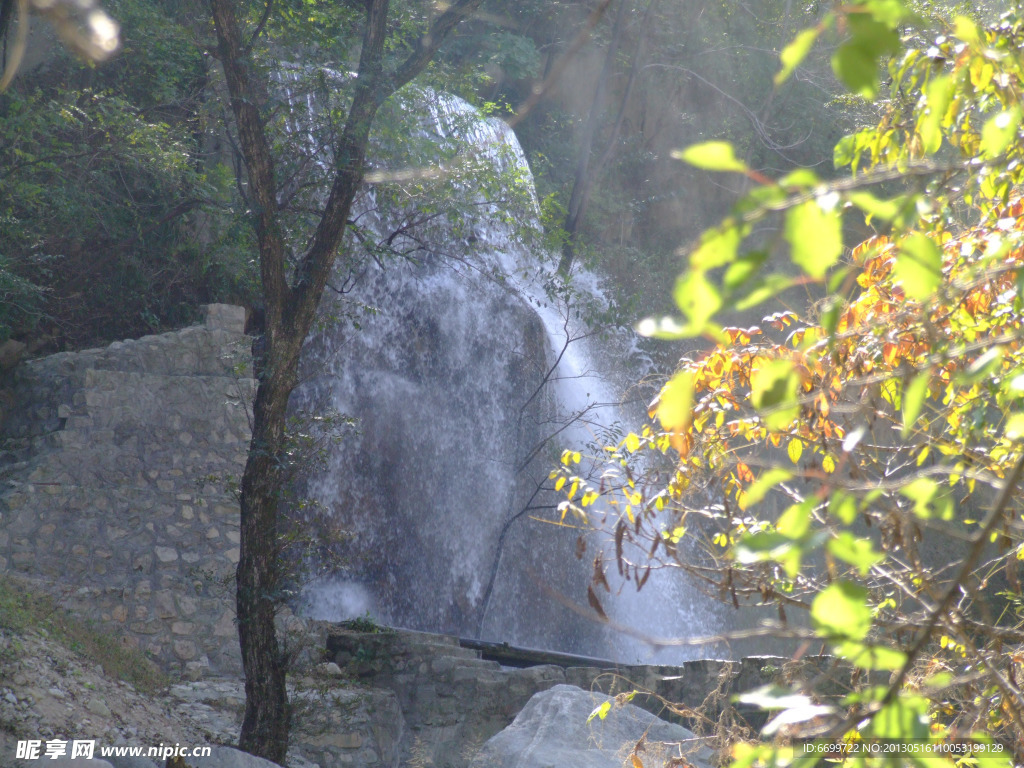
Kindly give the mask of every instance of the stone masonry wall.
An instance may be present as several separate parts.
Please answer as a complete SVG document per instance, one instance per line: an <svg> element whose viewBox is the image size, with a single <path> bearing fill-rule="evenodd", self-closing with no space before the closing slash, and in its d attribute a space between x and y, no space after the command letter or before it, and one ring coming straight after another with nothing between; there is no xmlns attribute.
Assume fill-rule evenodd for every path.
<svg viewBox="0 0 1024 768"><path fill-rule="evenodd" d="M210 304L204 325L76 353L63 353L26 363L16 369L12 389L17 406L4 424L0 455L0 570L33 579L73 611L105 624L128 644L142 649L164 667L196 677L208 668L221 673L240 668L233 608L233 574L239 551L239 509L227 485L242 474L250 435L249 406L256 387L251 372L251 339L244 335L244 308Z"/></svg>

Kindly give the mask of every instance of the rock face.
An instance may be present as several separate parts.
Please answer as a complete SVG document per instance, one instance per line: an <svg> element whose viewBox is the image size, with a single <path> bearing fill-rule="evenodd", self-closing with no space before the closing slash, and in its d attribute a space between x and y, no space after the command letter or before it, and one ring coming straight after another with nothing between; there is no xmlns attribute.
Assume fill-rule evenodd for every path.
<svg viewBox="0 0 1024 768"><path fill-rule="evenodd" d="M205 325L76 353L59 354L22 364L15 370L14 393L17 407L4 422L0 461L0 569L32 579L62 599L66 606L109 626L125 642L147 652L164 667L195 675L210 667L225 672L239 667L231 579L238 558L239 510L228 485L242 473L250 435L247 411L255 388L250 371L250 339L243 334L245 309L211 304Z"/></svg>
<svg viewBox="0 0 1024 768"><path fill-rule="evenodd" d="M699 768L707 768L711 755L709 749L701 747L694 734L681 726L666 722L631 704L618 705L616 700L597 692L588 692L571 685L559 685L533 696L511 725L487 741L471 764L472 768L619 768L628 762L631 754L636 754L647 768L659 768L679 764L672 761L679 759ZM588 717L594 709L610 701L611 707L603 719L596 717L588 723Z"/></svg>

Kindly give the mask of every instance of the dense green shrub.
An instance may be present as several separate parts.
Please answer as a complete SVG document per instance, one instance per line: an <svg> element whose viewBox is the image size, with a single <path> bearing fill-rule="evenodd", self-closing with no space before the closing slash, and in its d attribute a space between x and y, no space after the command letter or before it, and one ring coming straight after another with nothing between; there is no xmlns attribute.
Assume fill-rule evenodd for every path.
<svg viewBox="0 0 1024 768"><path fill-rule="evenodd" d="M215 138L209 95L209 66L188 27L152 0L125 0L108 5L123 26L123 51L104 66L88 66L58 48L38 70L20 73L12 88L0 97L0 246L1 335L50 339L44 348L70 347L157 330L192 320L198 303L216 300L249 301L253 294L248 233L238 225L233 175L220 157L208 154Z"/></svg>

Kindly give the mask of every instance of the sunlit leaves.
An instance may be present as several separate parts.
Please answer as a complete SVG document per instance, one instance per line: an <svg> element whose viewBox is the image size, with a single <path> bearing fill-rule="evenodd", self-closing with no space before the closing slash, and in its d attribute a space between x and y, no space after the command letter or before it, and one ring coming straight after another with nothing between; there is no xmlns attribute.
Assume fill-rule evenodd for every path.
<svg viewBox="0 0 1024 768"><path fill-rule="evenodd" d="M603 720L605 719L611 710L614 701L610 699L603 702L594 709L589 715L587 719L588 724L596 718Z"/></svg>
<svg viewBox="0 0 1024 768"><path fill-rule="evenodd" d="M879 124L856 132L836 146L836 163L852 167L853 177L830 182L823 173L799 169L773 182L742 166L730 149L705 147L692 156L707 169L742 171L759 184L719 226L701 237L675 294L691 332L706 341L679 364L689 378L680 418L660 418L662 431L637 443L666 452L671 438L683 447L667 481L658 473L658 496L686 510L692 505L721 527L710 534L730 576L754 600L777 603L782 622L793 604L810 605L811 625L832 652L864 671L899 671L908 661L900 644L918 637L938 594L933 579L947 578L952 569L925 569L935 537L972 532L1021 453L1024 430L1024 201L1014 195L1024 184L1017 32L1024 18L984 31L964 18L944 27L943 36L891 62ZM819 29L805 31L784 53L780 82L795 69L822 33L835 26L843 41L833 60L841 80L860 94L877 93L879 64L898 49L897 28L907 20L907 7L898 0L869 0L835 9ZM926 717L949 724L942 706L903 695L882 703L888 687L858 700L869 705L856 726L864 737L923 734ZM988 620L972 609L973 590L992 577L1018 579L1020 493L1016 493L1004 529L992 534L1005 542L968 581L957 609L982 624ZM813 306L799 305L792 290L755 327L718 327L715 312L744 309L815 280ZM841 213L855 208L884 233L855 246L842 261ZM941 662L972 664L971 675L982 674L993 647L980 650L946 625L950 640ZM992 707L992 728L1009 727L994 687L981 707ZM789 255L788 275L771 266ZM759 250L742 251L753 232Z"/></svg>
<svg viewBox="0 0 1024 768"><path fill-rule="evenodd" d="M876 645L847 641L834 646L835 654L859 668L869 670L884 670L891 671L900 669L906 661L906 654L893 648L882 645Z"/></svg>
<svg viewBox="0 0 1024 768"><path fill-rule="evenodd" d="M942 123L954 94L955 85L952 77L948 75L941 75L934 78L925 89L923 109L921 111L917 127L921 138L923 152L929 155L933 154L940 148L943 138Z"/></svg>
<svg viewBox="0 0 1024 768"><path fill-rule="evenodd" d="M877 94L879 61L880 57L896 54L899 50L899 35L893 27L876 19L865 13L852 13L846 17L850 38L840 46L832 58L832 67L837 77L851 91L867 98L872 98Z"/></svg>
<svg viewBox="0 0 1024 768"><path fill-rule="evenodd" d="M715 314L721 309L723 304L721 296L718 290L707 278L706 274L702 271L690 271L681 275L677 282L673 294L677 305L690 322L693 333L700 333Z"/></svg>
<svg viewBox="0 0 1024 768"><path fill-rule="evenodd" d="M681 371L674 376L663 388L654 406L655 412L663 427L670 435L670 442L679 453L685 452L685 443L683 434L691 422L694 390L694 374L688 371Z"/></svg>
<svg viewBox="0 0 1024 768"><path fill-rule="evenodd" d="M925 371L917 374L904 389L902 401L903 422L902 437L908 436L914 427L928 393L931 377L930 372Z"/></svg>
<svg viewBox="0 0 1024 768"><path fill-rule="evenodd" d="M932 296L942 282L942 252L932 239L923 234L916 233L903 240L893 268L895 276L909 297L923 302Z"/></svg>
<svg viewBox="0 0 1024 768"><path fill-rule="evenodd" d="M863 211L869 217L876 217L889 222L899 214L905 199L900 197L890 200L880 199L869 192L857 191L848 194L847 199Z"/></svg>
<svg viewBox="0 0 1024 768"><path fill-rule="evenodd" d="M795 439L790 440L787 446L787 454L791 462L794 464L798 463L803 452L803 441L795 437Z"/></svg>
<svg viewBox="0 0 1024 768"><path fill-rule="evenodd" d="M810 530L813 519L814 500L790 506L779 519L776 525L776 530L783 535L794 540L802 539Z"/></svg>
<svg viewBox="0 0 1024 768"><path fill-rule="evenodd" d="M952 518L952 502L948 495L941 492L938 483L927 477L919 477L907 483L900 490L900 494L913 501L913 511L916 516L922 519L929 519L935 515L945 520Z"/></svg>
<svg viewBox="0 0 1024 768"><path fill-rule="evenodd" d="M730 264L736 259L737 253L744 234L742 229L731 222L727 222L721 226L710 229L703 234L699 245L691 256L691 266L695 269L701 271L712 269Z"/></svg>
<svg viewBox="0 0 1024 768"><path fill-rule="evenodd" d="M848 581L837 581L826 588L815 597L811 609L811 619L816 629L827 637L847 638L851 640L862 640L871 628L872 612L867 603L868 593L864 587Z"/></svg>
<svg viewBox="0 0 1024 768"><path fill-rule="evenodd" d="M797 400L800 384L800 377L792 361L784 359L761 361L751 374L751 401L770 430L781 430L791 423L797 414L799 408Z"/></svg>
<svg viewBox="0 0 1024 768"><path fill-rule="evenodd" d="M789 210L786 215L785 236L791 247L791 257L794 263L810 276L820 279L838 259L842 250L841 220L837 208L838 196L834 195L818 198L801 204Z"/></svg>
<svg viewBox="0 0 1024 768"><path fill-rule="evenodd" d="M727 142L717 141L710 141L693 145L684 150L672 152L672 156L698 168L705 170L725 172L747 172L747 166L735 156L732 145Z"/></svg>
<svg viewBox="0 0 1024 768"><path fill-rule="evenodd" d="M753 564L768 561L779 562L790 577L795 575L799 570L801 559L801 549L793 540L780 533L767 531L754 534L749 534L742 537L733 550L733 554L737 562L741 564Z"/></svg>
<svg viewBox="0 0 1024 768"><path fill-rule="evenodd" d="M803 30L781 51L780 58L782 67L774 78L774 83L777 87L787 80L799 65L804 61L820 34L821 29L817 27Z"/></svg>
<svg viewBox="0 0 1024 768"><path fill-rule="evenodd" d="M901 694L896 697L874 715L867 730L868 735L878 739L901 739L905 740L926 739L930 736L928 712L929 704L927 699L919 695Z"/></svg>
<svg viewBox="0 0 1024 768"><path fill-rule="evenodd" d="M834 538L827 542L827 550L832 556L855 567L862 576L867 575L872 566L879 564L885 560L885 555L875 549L873 543L868 539L856 536L848 531L842 531Z"/></svg>
<svg viewBox="0 0 1024 768"><path fill-rule="evenodd" d="M1020 107L1015 105L1011 108L1003 111L987 120L982 129L980 150L983 157L990 158L996 157L1004 153L1016 137L1021 125L1022 112Z"/></svg>
<svg viewBox="0 0 1024 768"><path fill-rule="evenodd" d="M764 472L750 487L745 490L740 500L741 509L745 509L761 502L771 489L792 477L792 472L779 468L773 468Z"/></svg>

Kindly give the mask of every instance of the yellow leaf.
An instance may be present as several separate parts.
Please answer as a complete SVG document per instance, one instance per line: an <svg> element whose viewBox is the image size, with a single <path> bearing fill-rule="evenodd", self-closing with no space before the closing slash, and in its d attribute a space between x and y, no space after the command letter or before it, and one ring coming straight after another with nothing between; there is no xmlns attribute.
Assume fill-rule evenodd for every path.
<svg viewBox="0 0 1024 768"><path fill-rule="evenodd" d="M693 394L693 374L687 370L676 374L665 386L660 394L657 406L657 416L666 430L674 432L681 432L689 426L692 416Z"/></svg>
<svg viewBox="0 0 1024 768"><path fill-rule="evenodd" d="M793 464L797 464L802 454L803 448L803 442L798 439L792 439L789 443L787 449L788 455Z"/></svg>

